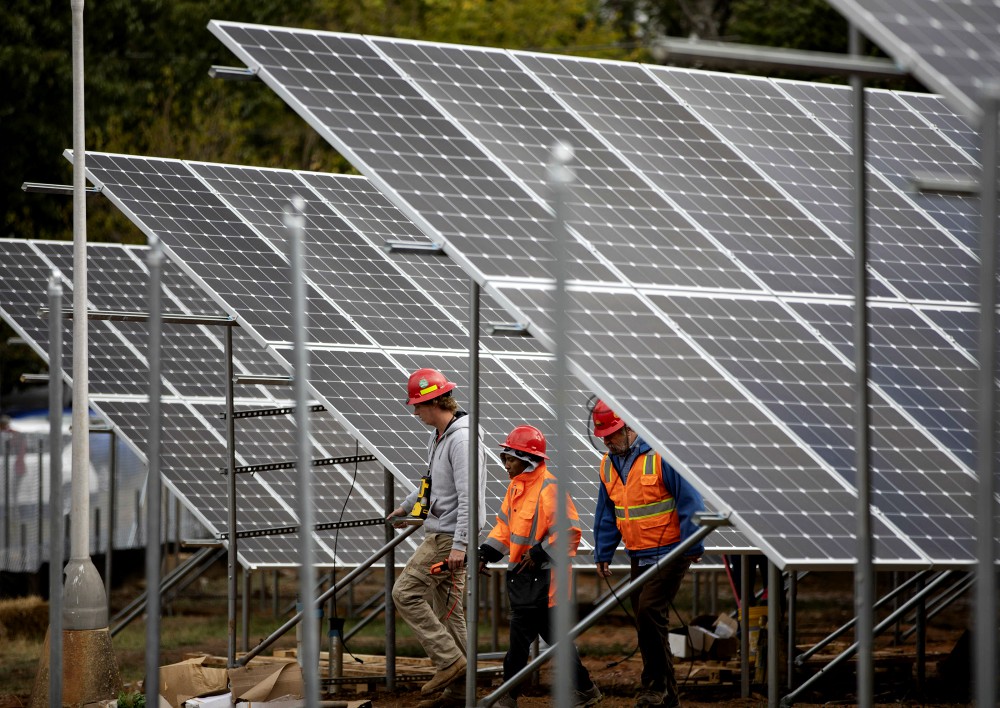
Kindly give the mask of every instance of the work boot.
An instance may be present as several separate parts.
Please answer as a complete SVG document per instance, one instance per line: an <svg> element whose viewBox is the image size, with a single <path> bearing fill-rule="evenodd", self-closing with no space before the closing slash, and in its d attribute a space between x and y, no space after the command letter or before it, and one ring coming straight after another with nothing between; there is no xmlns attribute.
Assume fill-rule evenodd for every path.
<svg viewBox="0 0 1000 708"><path fill-rule="evenodd" d="M663 708L671 708L668 704L668 702L665 690L658 690L651 688L643 688L636 697L635 708L648 708L652 707ZM672 705L677 706L676 701Z"/></svg>
<svg viewBox="0 0 1000 708"><path fill-rule="evenodd" d="M416 704L416 708L460 708L465 705L465 700L464 689L457 687L457 684L453 683L444 689L439 695L424 699Z"/></svg>
<svg viewBox="0 0 1000 708"><path fill-rule="evenodd" d="M498 708L518 708L517 699L508 693L502 696L494 705Z"/></svg>
<svg viewBox="0 0 1000 708"><path fill-rule="evenodd" d="M603 699L603 695L598 686L594 683L589 689L582 691L578 690L574 692L573 703L573 708L588 708L598 703Z"/></svg>
<svg viewBox="0 0 1000 708"><path fill-rule="evenodd" d="M428 682L421 687L421 694L428 695L434 693L451 683L465 672L467 663L465 657L461 657L450 665L437 671Z"/></svg>

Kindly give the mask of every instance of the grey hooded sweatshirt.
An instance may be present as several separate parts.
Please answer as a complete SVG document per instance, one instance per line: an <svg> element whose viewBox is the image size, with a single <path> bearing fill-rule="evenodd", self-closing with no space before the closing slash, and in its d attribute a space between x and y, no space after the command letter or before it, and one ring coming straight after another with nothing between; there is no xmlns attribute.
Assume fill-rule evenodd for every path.
<svg viewBox="0 0 1000 708"><path fill-rule="evenodd" d="M460 411L439 440L435 429L431 433L428 448L428 467L431 478L430 504L427 517L423 525L425 533L444 533L453 535L453 549L465 552L468 546L469 502L469 416L464 411ZM486 472L486 454L480 434L479 445L479 532L483 528L486 515L485 494ZM400 506L408 514L412 509L418 497L419 488L412 490ZM478 538L473 540L478 546Z"/></svg>

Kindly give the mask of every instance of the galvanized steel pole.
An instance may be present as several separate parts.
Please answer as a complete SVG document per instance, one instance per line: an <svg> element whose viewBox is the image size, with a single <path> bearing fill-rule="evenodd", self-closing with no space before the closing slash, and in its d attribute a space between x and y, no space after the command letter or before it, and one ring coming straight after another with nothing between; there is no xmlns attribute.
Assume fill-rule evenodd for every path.
<svg viewBox="0 0 1000 708"><path fill-rule="evenodd" d="M853 92L852 147L854 184L853 197L854 253L854 351L856 399L855 436L856 482L858 490L856 517L855 613L857 617L856 638L858 645L857 670L857 700L860 708L868 708L872 705L874 688L873 666L874 590L873 546L871 520L871 482L869 452L869 435L867 278L866 117L864 82L860 75L854 74L850 80ZM850 54L860 55L862 39L857 26L851 25L849 32Z"/></svg>
<svg viewBox="0 0 1000 708"><path fill-rule="evenodd" d="M225 327L225 359L226 375L225 386L226 408L227 478L228 504L227 523L228 536L226 540L228 552L227 557L228 602L227 609L228 633L227 666L231 668L235 666L236 644L236 608L238 545L236 511L237 497L235 450L235 423L233 339L232 327Z"/></svg>
<svg viewBox="0 0 1000 708"><path fill-rule="evenodd" d="M62 418L63 414L62 337L62 286L59 271L53 270L48 285L49 311L49 443L49 564L49 637L50 641L49 668L49 705L57 708L62 705L62 589L64 532L63 528L62 477ZM39 472L41 486L41 466Z"/></svg>
<svg viewBox="0 0 1000 708"><path fill-rule="evenodd" d="M303 674L306 708L316 708L319 700L318 655L319 646L317 621L315 615L316 595L312 529L314 525L311 480L311 447L309 436L308 380L309 372L308 352L306 347L307 333L304 240L305 220L304 215L305 201L296 195L284 215L284 225L288 231L290 246L289 262L291 279L293 355L293 384L296 410L297 484L298 500L300 556L299 591L306 620L303 625L303 654L300 658Z"/></svg>
<svg viewBox="0 0 1000 708"><path fill-rule="evenodd" d="M980 188L981 212L980 334L978 387L979 395L978 446L977 470L979 481L976 508L978 522L977 545L977 572L975 596L976 657L975 661L976 697L978 706L995 706L997 697L997 623L995 522L996 504L995 460L997 451L996 376L996 334L998 323L996 312L997 240L997 210L998 116L1000 112L1000 84L992 82L984 89L981 102L983 110L981 159L982 171Z"/></svg>
<svg viewBox="0 0 1000 708"><path fill-rule="evenodd" d="M147 260L149 272L149 318L148 323L149 349L148 353L149 375L149 423L147 439L147 543L145 568L146 572L147 602L145 676L144 685L147 705L159 705L160 626L161 604L160 588L161 536L161 489L160 468L161 406L161 345L162 323L161 283L164 258L161 244L157 236L150 236Z"/></svg>
<svg viewBox="0 0 1000 708"><path fill-rule="evenodd" d="M575 611L575 599L571 594L568 581L571 571L571 561L569 551L569 522L567 496L570 480L570 467L568 457L570 434L567 392L570 388L568 365L570 342L566 327L566 318L571 306L567 288L568 274L566 264L568 260L567 204L574 175L570 165L573 159L573 148L565 142L557 142L552 148L548 169L548 180L552 196L555 217L552 226L553 248L553 273L555 283L553 320L555 324L553 335L555 352L554 371L554 409L556 420L553 439L556 460L562 460L566 463L557 466L559 482L555 513L556 536L555 551L555 617L553 639L556 644L555 667L552 690L554 708L570 708L573 704L574 681L573 656L574 648L569 636Z"/></svg>
<svg viewBox="0 0 1000 708"><path fill-rule="evenodd" d="M385 623L385 649L386 691L395 691L396 645L395 616L395 606L392 597L392 591L395 579L395 551L391 549L385 554L385 575L384 579L385 601L384 619ZM384 483L385 513L387 518L395 509L394 477L388 468L384 468ZM394 534L392 525L386 524L384 539L389 544Z"/></svg>
<svg viewBox="0 0 1000 708"><path fill-rule="evenodd" d="M469 449L468 514L467 577L467 603L466 612L467 634L466 707L473 708L476 704L476 678L478 662L479 579L478 568L479 506L479 373L480 288L476 280L470 280L469 332L470 336L469 355Z"/></svg>

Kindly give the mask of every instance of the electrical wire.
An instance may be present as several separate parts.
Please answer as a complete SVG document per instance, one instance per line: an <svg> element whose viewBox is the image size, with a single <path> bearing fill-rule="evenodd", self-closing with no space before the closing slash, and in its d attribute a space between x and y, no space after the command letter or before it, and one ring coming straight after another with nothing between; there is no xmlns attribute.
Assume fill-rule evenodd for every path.
<svg viewBox="0 0 1000 708"><path fill-rule="evenodd" d="M343 521L343 517L346 511L347 505L355 487L359 469L359 460L358 460L360 449L358 440L355 441L354 469L351 483L340 512L338 523ZM332 580L334 588L336 587L337 561L337 551L339 540L339 533L340 529L338 526L335 531L333 549L333 559ZM363 664L364 662L356 657L348 648L346 640L342 637L343 650L357 663ZM339 615L339 611L337 605L337 594L335 590L332 597L333 611L333 615L330 619L331 621Z"/></svg>

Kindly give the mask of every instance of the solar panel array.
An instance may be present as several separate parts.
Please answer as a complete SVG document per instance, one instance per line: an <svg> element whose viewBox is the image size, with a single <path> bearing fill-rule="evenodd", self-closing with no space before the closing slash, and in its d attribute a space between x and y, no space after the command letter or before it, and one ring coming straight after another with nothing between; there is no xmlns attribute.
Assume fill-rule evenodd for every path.
<svg viewBox="0 0 1000 708"><path fill-rule="evenodd" d="M223 331L208 326L166 325L163 340L163 418L162 445L164 483L213 535L227 531L228 507L226 477L220 473L226 463L224 381ZM147 334L145 324L99 320L88 324L91 404L144 459L147 445L148 401ZM47 357L48 336L47 321L38 311L47 305L47 282L53 266L63 275L65 313L72 310L72 243L4 239L0 241L0 314L43 358ZM383 514L381 466L370 462L314 468L313 474L318 523L376 517ZM93 243L88 247L90 308L128 311L145 302L148 276L143 248ZM250 531L297 524L294 508L295 470L281 470L238 476L238 531ZM294 460L294 427L290 417L266 417L237 421L237 465ZM318 534L317 562L323 565L360 563L384 542L377 527ZM165 270L165 312L220 315L218 307L170 260ZM294 536L279 535L239 540L239 561L247 567L288 566L297 563L298 551ZM314 413L313 444L316 458L367 454L327 413ZM258 344L237 328L234 332L235 370L237 374L274 375L284 372ZM237 410L289 405L286 395L259 387L239 386L237 390ZM71 358L71 322L67 321L64 333L64 362ZM367 493L376 483L379 493L376 498Z"/></svg>
<svg viewBox="0 0 1000 708"><path fill-rule="evenodd" d="M979 102L983 88L990 81L1000 79L1000 6L991 0L829 0L830 4L852 22L866 35L884 50L902 67L912 73L932 90L941 92L955 110L973 121L978 121L981 116Z"/></svg>
<svg viewBox="0 0 1000 708"><path fill-rule="evenodd" d="M399 500L423 471L427 432L402 401L407 373L424 365L439 366L466 390L468 282L455 265L441 258L405 259L387 254L381 247L387 238L415 238L415 227L362 178L91 153L88 160L92 180L146 233L158 233L172 259L183 268L168 273L167 286L191 312L226 312L240 320L239 334L255 338L236 350L269 351L273 361L290 368L288 273L281 216L293 193L302 194L308 201L308 264L311 365L313 392L360 442L360 452L372 451L396 476ZM487 298L482 299L482 385L488 389L480 409L486 444L493 449L513 426L526 420L549 428L550 358L531 338L492 337L489 323L509 318ZM343 484L317 487L317 503L326 521L335 521L351 493L366 500L353 516L370 517L383 503L381 467L369 464L373 471ZM295 492L290 472L261 473L263 490L241 492L241 505L264 526L295 523L286 516ZM256 439L239 427L237 446L245 465L292 458L292 428L267 429ZM210 442L224 436L222 421L209 415L213 403L192 398L197 392L185 391L176 402L188 408L182 439ZM189 460L169 458L186 478L201 476L223 464L221 447L210 457L196 449ZM189 503L209 506L211 528L225 528L225 507L212 507L225 493L220 490L182 490ZM371 554L374 531L358 543L362 530L344 538L338 550L341 562L352 563ZM582 433L565 456L575 468L596 471L596 451ZM589 529L596 490L593 474L584 474L573 492ZM496 460L488 471L486 498L492 515L507 485L505 474ZM748 544L735 533L726 533L709 543L714 550L748 550ZM122 421L141 414L142 401L114 402L112 407ZM342 439L338 452L326 444L327 456L351 454L352 443ZM583 418L587 394L578 388L572 393ZM137 444L144 445L145 433L142 421L135 422ZM118 273L96 277L121 281ZM284 562L295 563L290 547Z"/></svg>
<svg viewBox="0 0 1000 708"><path fill-rule="evenodd" d="M732 509L737 526L775 561L785 566L846 565L853 561L855 521L851 325L850 156L844 88L567 57L212 21L210 30L433 239L445 242L449 255L544 343L551 344L553 248L546 162L556 139L573 145L575 178L568 211L570 311L557 314L572 339L571 366L587 387L604 395L719 508ZM907 188L907 170L948 162L964 170L976 169L970 127L937 97L870 91L875 106L870 166L872 398L875 548L877 565L965 565L974 559L973 362L976 261L973 205L963 197L913 195Z"/></svg>

